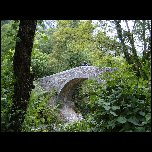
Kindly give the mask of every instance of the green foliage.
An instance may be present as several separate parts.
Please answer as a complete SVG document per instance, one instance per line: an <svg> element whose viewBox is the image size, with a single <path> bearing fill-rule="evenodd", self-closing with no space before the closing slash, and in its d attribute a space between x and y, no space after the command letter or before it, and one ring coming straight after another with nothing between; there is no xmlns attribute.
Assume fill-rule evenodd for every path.
<svg viewBox="0 0 152 152"><path fill-rule="evenodd" d="M8 128L11 122L9 121L10 117L10 113L9 115L11 109L13 96L14 86L13 87L14 83L13 68L12 63L13 65L13 57L14 51L10 50L9 50L7 54L3 55L1 67L1 127L2 131L8 131Z"/></svg>
<svg viewBox="0 0 152 152"><path fill-rule="evenodd" d="M99 84L93 95L92 91L87 93L87 98L84 98L84 96L78 96L76 104L77 107L82 114L85 120L78 124L82 127L78 127L77 123L71 124L66 127L65 130L70 131L82 131L105 132L147 132L151 131L151 112L150 105L151 100L150 98L151 94L146 81L140 80L138 81L133 73L123 71L123 75L119 73L119 77L117 71L115 74L111 74L107 79L107 83L104 85L100 85ZM94 83L97 85L95 82L88 82L92 87ZM127 76L125 77L125 73ZM81 95L85 93L83 92Z"/></svg>
<svg viewBox="0 0 152 152"><path fill-rule="evenodd" d="M45 31L46 32L37 31L37 32L34 43L34 51L32 59L32 68L35 73L37 73L37 76L40 77L44 76L46 74L55 73L63 71L80 65L84 60L89 62L89 56L88 54L90 50L89 48L91 44L91 34L93 30L93 28L92 24L88 21L81 23L73 21L64 21L60 20L62 21L58 21L58 25L59 25L57 29L51 28ZM86 51L83 50L85 49ZM36 58L38 57L39 59Z"/></svg>
<svg viewBox="0 0 152 152"><path fill-rule="evenodd" d="M105 33L100 31L100 32L97 33L95 41L96 41L96 47L106 55L111 55L109 54L114 55L120 55L120 48L121 48L119 43L114 39L112 39L105 34Z"/></svg>
<svg viewBox="0 0 152 152"><path fill-rule="evenodd" d="M14 84L13 65L13 58L15 46L16 37L18 26L19 23L14 21L8 21L10 22L6 22L6 24L1 25L1 51L2 55L1 60L1 130L5 132L10 130L7 130L12 122L10 122L10 116L11 118L10 111L12 106L12 102L14 90Z"/></svg>
<svg viewBox="0 0 152 152"><path fill-rule="evenodd" d="M35 132L47 132L51 131L74 132L147 132L151 131L151 112L150 108L151 104L151 59L149 54L150 50L150 35L146 35L144 41L144 32L149 33L150 31L149 26L151 21L136 21L135 28L132 32L136 38L140 40L143 44L147 44L146 47L148 53L143 53L143 57L138 56L139 61L142 65L140 70L147 75L148 79L146 81L144 77L137 78L133 70L133 66L126 63L126 60L122 51L122 44L115 39L110 38L103 29L94 34L94 30L98 27L89 20L82 21L78 20L56 20L56 27L51 27L47 28L44 21L40 20L38 23L37 30L35 37L31 61L31 71L35 73L35 77L38 78L51 75L80 65L84 61L88 62L97 67L115 67L117 68L116 72L103 74L99 77L106 82L100 84L94 80L87 80L81 86L77 88L73 97L76 106L74 110L81 113L84 119L80 121L67 124L64 124L60 117L60 107L58 104L54 107L47 104L52 97L55 97L54 93L48 93L38 87L37 81L35 85L36 87L32 92L25 119L23 125L22 131ZM15 46L15 42L20 40L16 37L19 21L1 22L1 51L2 55L1 70L1 125L2 131L9 131L8 128L11 122L9 121L14 89L13 85L14 81L13 74L13 58ZM122 35L126 44L129 32L123 30ZM131 56L131 47L125 44L128 49L128 52ZM130 59L134 64L134 61L131 57Z"/></svg>
<svg viewBox="0 0 152 152"><path fill-rule="evenodd" d="M77 22L75 26L73 24L75 24L75 22L67 20L68 21L62 20L57 22L58 27L52 36L53 38L53 47L52 54L51 54L57 61L56 69L58 69L57 73L58 72L62 72L61 71L75 67L80 65L82 61L89 61L89 54L91 51L91 47L90 47L93 43L93 38L92 33L94 29L94 27L91 23L90 21L78 22Z"/></svg>
<svg viewBox="0 0 152 152"><path fill-rule="evenodd" d="M36 50L33 50L32 54L32 58L31 63L32 70L35 74L35 77L42 77L46 76L51 75L55 72L53 72L54 69L53 68L52 61L51 63L50 58L48 54L40 52L38 49L34 49Z"/></svg>
<svg viewBox="0 0 152 152"><path fill-rule="evenodd" d="M36 90L35 88L32 92L25 119L22 127L22 131L31 132L52 132L56 131L58 125L62 123L60 116L59 110L57 105L53 107L48 105L48 102L53 95L54 97L54 92L50 93L43 91L41 87L36 86ZM35 85L37 85L36 83Z"/></svg>
<svg viewBox="0 0 152 152"><path fill-rule="evenodd" d="M91 131L96 131L113 132L132 131L136 132L141 131L151 131L151 119L150 115L151 111L150 107L151 101L151 95L149 86L147 80L139 79L135 76L134 72L132 72L131 67L121 60L120 59L121 65L116 59L116 63L118 68L115 72L111 73L106 73L101 76L101 78L106 80L106 83L101 84L97 84L97 82L93 81L89 81L83 84L82 89L79 88L79 91L76 100L78 100L76 103L78 109L80 110L86 121L88 121L87 126L89 125ZM114 63L111 64L114 65Z"/></svg>
<svg viewBox="0 0 152 152"><path fill-rule="evenodd" d="M12 50L15 49L16 36L19 23L20 22L11 21L7 24L3 24L5 25L1 26L1 49L2 57L4 53L7 53L11 48Z"/></svg>
<svg viewBox="0 0 152 152"><path fill-rule="evenodd" d="M142 70L147 76L149 81L150 79L151 81L151 60L146 60L142 62L143 67L142 65Z"/></svg>
<svg viewBox="0 0 152 152"><path fill-rule="evenodd" d="M52 53L54 43L53 38L52 36L55 30L53 29L55 28L50 28L46 30L44 31L46 32L42 31L44 32L39 32L37 31L35 38L35 42L34 47L40 50L41 52L49 54Z"/></svg>

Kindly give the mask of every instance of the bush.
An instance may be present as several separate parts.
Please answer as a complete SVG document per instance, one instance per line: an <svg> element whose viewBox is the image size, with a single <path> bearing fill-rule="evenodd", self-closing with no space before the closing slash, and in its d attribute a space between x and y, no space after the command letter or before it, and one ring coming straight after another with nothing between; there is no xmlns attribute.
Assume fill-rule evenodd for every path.
<svg viewBox="0 0 152 152"><path fill-rule="evenodd" d="M51 60L48 54L40 52L38 49L34 49L36 50L33 50L32 55L32 60L31 62L32 70L35 74L36 79L37 78L46 76L54 74L54 70L53 67L52 62L49 61Z"/></svg>
<svg viewBox="0 0 152 152"><path fill-rule="evenodd" d="M9 126L11 122L9 121L10 119L10 112L12 104L13 95L14 91L14 81L13 68L12 63L13 65L13 57L14 51L10 50L9 50L7 54L4 55L2 59L1 70L1 130L4 131L8 131Z"/></svg>
<svg viewBox="0 0 152 152"><path fill-rule="evenodd" d="M58 108L59 105L57 105L54 107L49 106L48 103L49 99L53 96L54 96L54 92L50 93L43 91L41 87L36 85L35 83L36 87L32 92L25 119L22 127L22 131L31 132L52 132L57 131L58 125L62 123L62 121L60 117L60 112Z"/></svg>
<svg viewBox="0 0 152 152"><path fill-rule="evenodd" d="M151 116L150 118L151 111L150 107L151 99L151 92L149 86L148 80L143 80L142 78L138 79L135 74L131 69L132 69L131 65L128 65L124 62L123 62L116 67L118 67L116 71L112 73L105 73L101 75L101 79L105 79L107 83L99 84L94 81L90 80L83 84L81 91L80 90L77 97L78 101L76 102L77 107L82 113L88 123L87 123L92 131L113 132L144 132L151 131Z"/></svg>
<svg viewBox="0 0 152 152"><path fill-rule="evenodd" d="M11 48L13 50L15 48L16 38L18 26L19 22L11 21L9 23L5 24L2 26L1 27L1 52L3 57L3 54L7 54Z"/></svg>
<svg viewBox="0 0 152 152"><path fill-rule="evenodd" d="M94 112L94 118L97 123L97 124L101 124L99 126L95 127L98 131L150 131L151 129L150 119L151 119L149 116L151 111L150 110L150 90L148 85L148 81L142 79L138 79L133 72L130 71L130 67L126 65L125 64L122 68L113 73L105 73L104 76L106 80L106 84L101 87L100 94L98 89L98 93L97 91L98 96L96 96L92 99L96 98L93 101L93 105L91 108L96 109Z"/></svg>

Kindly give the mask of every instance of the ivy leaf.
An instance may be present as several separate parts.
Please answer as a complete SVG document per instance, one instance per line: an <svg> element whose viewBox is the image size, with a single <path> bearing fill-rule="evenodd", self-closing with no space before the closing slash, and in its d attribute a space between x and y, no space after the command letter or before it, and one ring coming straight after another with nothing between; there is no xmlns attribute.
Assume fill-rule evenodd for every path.
<svg viewBox="0 0 152 152"><path fill-rule="evenodd" d="M126 123L127 119L124 117L118 117L117 120L118 122L124 124L122 123Z"/></svg>
<svg viewBox="0 0 152 152"><path fill-rule="evenodd" d="M141 132L145 132L145 127L136 127L136 131Z"/></svg>
<svg viewBox="0 0 152 152"><path fill-rule="evenodd" d="M115 122L113 121L108 121L107 129L109 129L110 126L112 129L115 127Z"/></svg>
<svg viewBox="0 0 152 152"><path fill-rule="evenodd" d="M128 123L129 122L135 125L139 126L138 121L135 117L132 117L128 119Z"/></svg>
<svg viewBox="0 0 152 152"><path fill-rule="evenodd" d="M106 111L108 111L110 108L110 106L103 106Z"/></svg>
<svg viewBox="0 0 152 152"><path fill-rule="evenodd" d="M45 121L45 119L43 118L41 118L42 123L46 122Z"/></svg>
<svg viewBox="0 0 152 152"><path fill-rule="evenodd" d="M149 113L145 116L146 118L147 123L151 118L151 114Z"/></svg>
<svg viewBox="0 0 152 152"><path fill-rule="evenodd" d="M121 108L118 106L112 106L112 110L116 110Z"/></svg>
<svg viewBox="0 0 152 152"><path fill-rule="evenodd" d="M110 103L108 102L104 102L104 105L109 106L110 106Z"/></svg>
<svg viewBox="0 0 152 152"><path fill-rule="evenodd" d="M115 116L117 116L117 114L115 112L111 111L110 112L111 114Z"/></svg>
<svg viewBox="0 0 152 152"><path fill-rule="evenodd" d="M139 113L141 116L145 116L145 112L140 111Z"/></svg>
<svg viewBox="0 0 152 152"><path fill-rule="evenodd" d="M104 103L104 99L99 99L99 102L103 104Z"/></svg>

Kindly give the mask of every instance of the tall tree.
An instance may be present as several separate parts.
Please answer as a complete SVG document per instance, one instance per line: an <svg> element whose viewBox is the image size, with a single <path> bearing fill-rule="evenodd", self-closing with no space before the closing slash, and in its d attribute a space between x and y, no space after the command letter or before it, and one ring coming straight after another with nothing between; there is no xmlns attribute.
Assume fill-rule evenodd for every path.
<svg viewBox="0 0 152 152"><path fill-rule="evenodd" d="M30 93L32 89L33 85L33 79L34 77L32 73L30 73L31 59L31 55L33 44L35 32L36 28L37 20L21 20L19 26L19 31L18 31L16 44L14 57L13 64L15 80L14 87L14 95L12 107L10 122L11 122L10 129L11 130L17 132L21 131L21 127L24 120L25 115L28 103L30 97Z"/></svg>
<svg viewBox="0 0 152 152"><path fill-rule="evenodd" d="M87 60L89 55L88 54L90 47L93 42L92 34L94 29L93 25L92 25L91 21L85 20L87 21L71 20L57 20L57 28L56 28L54 33L53 34L53 44L52 56L56 59L59 64L55 64L57 65L57 72L58 72L71 68L75 67L80 65L82 61ZM87 51L88 49L88 53Z"/></svg>
<svg viewBox="0 0 152 152"><path fill-rule="evenodd" d="M144 63L146 60L150 60L151 52L151 30L150 26L151 28L150 21L148 20L142 20L142 22L140 22L142 29L142 38L144 47L143 48L143 56L142 59ZM147 38L146 36L146 32L150 34L149 35ZM147 44L148 42L148 46Z"/></svg>
<svg viewBox="0 0 152 152"><path fill-rule="evenodd" d="M134 63L135 63L135 69L140 77L141 76L142 76L143 73L142 73L140 69L142 69L142 66L140 61L139 60L138 56L137 55L137 51L135 47L133 33L131 33L128 23L128 22L126 19L125 21L128 31L127 32L127 36L131 46L132 54L134 55L132 55Z"/></svg>
<svg viewBox="0 0 152 152"><path fill-rule="evenodd" d="M126 59L126 61L130 64L132 64L132 60L130 58L131 55L129 54L127 46L125 44L125 40L123 36L123 33L121 25L120 26L121 20L114 20L114 21L116 28L118 36L119 39L122 45L122 50Z"/></svg>
<svg viewBox="0 0 152 152"><path fill-rule="evenodd" d="M134 23L133 30L131 31L128 24L128 22L126 19L125 21L127 29L127 31L122 29L121 24L121 20L115 20L114 23L117 31L118 37L122 45L123 49L122 49L125 56L126 60L129 64L133 64L133 67L137 74L137 76L142 77L145 79L148 79L148 77L144 70L143 72L143 67L139 56L137 54L137 50L135 46L135 35L141 41L143 41L143 57L147 49L146 48L146 43L145 32L146 34L145 23L147 22L143 21L142 23L142 27L143 28L139 29L139 22L141 21L134 21ZM127 45L125 42L126 39L130 46L130 48L129 46L131 52L129 52Z"/></svg>

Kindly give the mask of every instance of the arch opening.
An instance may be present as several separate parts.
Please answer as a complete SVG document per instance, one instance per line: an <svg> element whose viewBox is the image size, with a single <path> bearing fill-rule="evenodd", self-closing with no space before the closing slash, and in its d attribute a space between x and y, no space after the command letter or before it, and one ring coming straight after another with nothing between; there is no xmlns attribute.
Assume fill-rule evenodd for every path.
<svg viewBox="0 0 152 152"><path fill-rule="evenodd" d="M71 101L72 101L72 96L74 92L79 85L81 85L82 82L88 79L89 78L75 78L66 83L62 89L61 90L58 96L58 99L64 102Z"/></svg>

